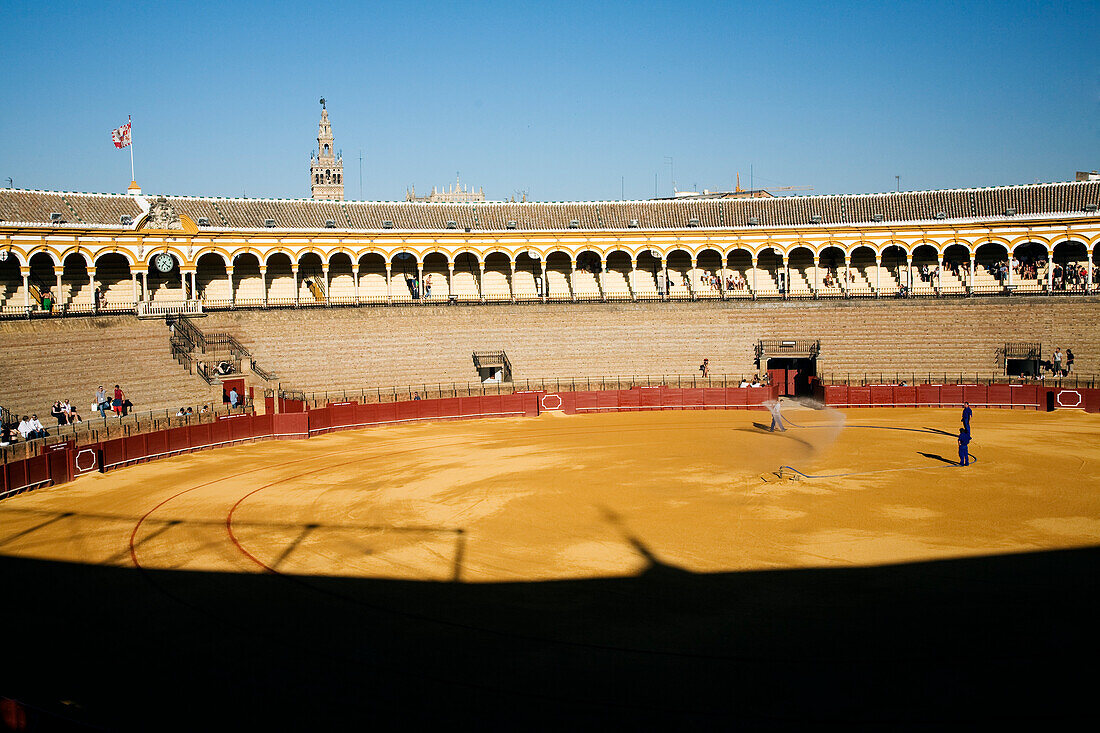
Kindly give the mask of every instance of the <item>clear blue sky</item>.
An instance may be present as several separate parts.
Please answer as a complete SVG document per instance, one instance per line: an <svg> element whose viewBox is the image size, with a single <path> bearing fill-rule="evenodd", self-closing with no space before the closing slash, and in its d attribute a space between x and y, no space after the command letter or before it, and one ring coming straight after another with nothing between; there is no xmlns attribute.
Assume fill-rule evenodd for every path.
<svg viewBox="0 0 1100 733"><path fill-rule="evenodd" d="M359 155L362 150L362 197L399 200L411 183L420 191L461 178L497 200L524 189L536 200L615 199L645 198L671 191L669 155L678 189L730 188L738 171L746 188L751 167L757 186L808 185L817 193L892 191L898 174L903 189L983 186L1072 179L1075 170L1100 169L1100 2L754 3L677 2L664 4L475 2L455 3L53 3L0 1L1 45L0 186L13 177L16 187L89 191L123 191L129 180L129 155L112 147L108 132L133 114L137 179L147 192L199 195L309 197L309 153L315 146L320 96L327 97L337 145L344 153L347 198L360 198Z"/></svg>

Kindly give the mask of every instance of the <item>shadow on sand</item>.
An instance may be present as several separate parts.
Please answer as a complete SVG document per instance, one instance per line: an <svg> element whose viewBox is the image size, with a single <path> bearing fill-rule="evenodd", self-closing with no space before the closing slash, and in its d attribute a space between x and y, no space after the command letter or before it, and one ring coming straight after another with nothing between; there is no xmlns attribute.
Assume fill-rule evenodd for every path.
<svg viewBox="0 0 1100 733"><path fill-rule="evenodd" d="M637 538L630 538L649 564L637 577L481 584L127 569L0 557L6 633L1 694L21 700L39 729L57 729L70 720L109 728L209 730L228 727L321 730L341 725L550 726L636 723L651 727L747 723L757 727L871 727L934 724L947 720L1049 720L1078 718L1094 710L1090 670L1098 654L1098 547L862 568L789 570L697 574L662 564Z"/></svg>

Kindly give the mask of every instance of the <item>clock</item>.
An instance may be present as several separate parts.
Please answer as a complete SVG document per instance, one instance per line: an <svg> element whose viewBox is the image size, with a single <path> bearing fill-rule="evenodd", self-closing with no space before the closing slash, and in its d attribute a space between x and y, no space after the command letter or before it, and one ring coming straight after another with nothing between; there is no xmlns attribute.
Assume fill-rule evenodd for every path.
<svg viewBox="0 0 1100 733"><path fill-rule="evenodd" d="M167 253L162 253L155 256L154 263L155 267L160 271L164 273L170 272L173 268L175 264L173 256Z"/></svg>

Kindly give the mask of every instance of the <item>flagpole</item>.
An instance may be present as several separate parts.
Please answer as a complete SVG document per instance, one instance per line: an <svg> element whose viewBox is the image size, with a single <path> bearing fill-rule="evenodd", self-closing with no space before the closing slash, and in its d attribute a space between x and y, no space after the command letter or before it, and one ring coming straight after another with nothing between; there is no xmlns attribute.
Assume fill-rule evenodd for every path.
<svg viewBox="0 0 1100 733"><path fill-rule="evenodd" d="M132 117L128 114L128 121L130 136L130 142L129 146L130 150L131 163L132 181L136 181L136 177L134 173L133 145L132 138Z"/></svg>

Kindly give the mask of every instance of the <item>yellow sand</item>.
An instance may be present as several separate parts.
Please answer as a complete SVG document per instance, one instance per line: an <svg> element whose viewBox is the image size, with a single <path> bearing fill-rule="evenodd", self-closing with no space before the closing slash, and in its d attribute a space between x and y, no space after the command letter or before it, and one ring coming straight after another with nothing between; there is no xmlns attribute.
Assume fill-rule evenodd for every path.
<svg viewBox="0 0 1100 733"><path fill-rule="evenodd" d="M973 421L975 465L963 470L944 461L956 459L957 410L882 409L839 412L787 409L787 418L801 426L773 435L753 425L767 423L767 413L707 411L564 416L407 425L332 434L304 441L256 443L157 461L0 501L0 554L127 566L136 560L142 567L293 573L479 582L630 575L652 561L699 572L785 567L863 565L1100 544L1100 415L979 410ZM837 477L801 478L783 465L813 476L851 474Z"/></svg>

